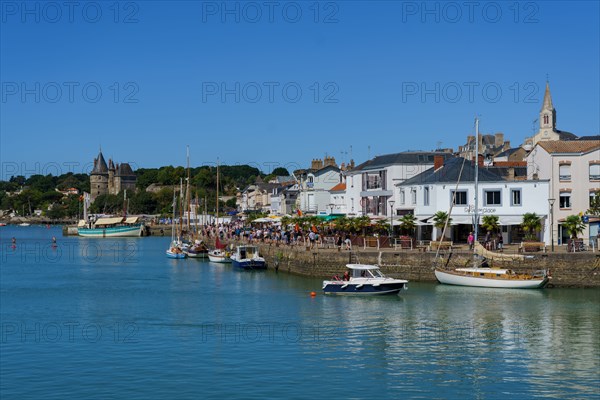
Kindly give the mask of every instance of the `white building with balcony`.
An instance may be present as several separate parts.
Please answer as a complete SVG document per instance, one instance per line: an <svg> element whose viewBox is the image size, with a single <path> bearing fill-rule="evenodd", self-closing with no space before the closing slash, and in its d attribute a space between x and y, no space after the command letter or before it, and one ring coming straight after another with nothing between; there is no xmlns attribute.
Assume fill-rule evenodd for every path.
<svg viewBox="0 0 600 400"><path fill-rule="evenodd" d="M434 166L434 160L437 155L439 164L452 155L448 153L436 152L400 152L402 153L389 154L376 157L359 165L346 173L346 209L349 216L359 216L363 215L374 216L390 216L391 202L395 203L393 215L402 215L402 212L398 213L399 199L395 187L406 180L416 176Z"/></svg>

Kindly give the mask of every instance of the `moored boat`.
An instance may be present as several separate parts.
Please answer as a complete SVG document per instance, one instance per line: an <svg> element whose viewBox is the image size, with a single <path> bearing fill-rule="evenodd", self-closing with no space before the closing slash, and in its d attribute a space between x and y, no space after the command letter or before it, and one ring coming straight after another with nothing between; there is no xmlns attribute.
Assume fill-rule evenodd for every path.
<svg viewBox="0 0 600 400"><path fill-rule="evenodd" d="M84 221L81 221L77 231L79 236L94 238L117 237L139 237L143 235L144 227L143 223L139 222L139 217L109 217L107 218L100 218L93 223L90 223L86 225Z"/></svg>
<svg viewBox="0 0 600 400"><path fill-rule="evenodd" d="M348 264L345 266L349 269L350 273L341 278L336 277L332 280L327 280L323 281L323 290L325 294L348 295L374 295L397 294L400 290L408 288L407 284L407 280L398 279L387 277L381 272L379 267L374 265L360 264Z"/></svg>
<svg viewBox="0 0 600 400"><path fill-rule="evenodd" d="M234 267L245 269L267 269L267 264L264 258L260 256L259 251L257 246L247 245L237 246L236 252L231 255L231 261Z"/></svg>
<svg viewBox="0 0 600 400"><path fill-rule="evenodd" d="M547 271L539 271L533 274L521 273L517 273L509 269L491 268L457 268L455 269L446 271L438 269L435 270L435 275L440 283L463 286L518 289L532 289L541 288L548 283L549 277Z"/></svg>
<svg viewBox="0 0 600 400"><path fill-rule="evenodd" d="M185 252L179 247L178 243L174 241L175 242L172 242L170 247L166 250L166 254L168 258L179 259L183 259L187 256Z"/></svg>
<svg viewBox="0 0 600 400"><path fill-rule="evenodd" d="M186 255L191 258L207 258L208 254L208 250L204 244L203 241L199 240L195 240L194 244L189 245L184 248L183 250Z"/></svg>

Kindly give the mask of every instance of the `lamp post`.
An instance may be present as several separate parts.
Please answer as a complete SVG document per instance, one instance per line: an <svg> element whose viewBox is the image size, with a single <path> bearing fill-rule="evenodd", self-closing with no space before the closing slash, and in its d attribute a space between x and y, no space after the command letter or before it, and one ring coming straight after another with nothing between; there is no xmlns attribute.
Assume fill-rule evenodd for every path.
<svg viewBox="0 0 600 400"><path fill-rule="evenodd" d="M553 206L555 202L555 199L553 198L549 198L548 200L550 208L550 218L551 238L551 252L554 252L554 241L553 222Z"/></svg>
<svg viewBox="0 0 600 400"><path fill-rule="evenodd" d="M329 208L330 212L329 214L331 215L333 213L333 209L335 205L336 204L331 203L326 206Z"/></svg>
<svg viewBox="0 0 600 400"><path fill-rule="evenodd" d="M393 227L393 207L395 203L394 199L389 201L390 209L390 235L389 233L390 248L392 245Z"/></svg>

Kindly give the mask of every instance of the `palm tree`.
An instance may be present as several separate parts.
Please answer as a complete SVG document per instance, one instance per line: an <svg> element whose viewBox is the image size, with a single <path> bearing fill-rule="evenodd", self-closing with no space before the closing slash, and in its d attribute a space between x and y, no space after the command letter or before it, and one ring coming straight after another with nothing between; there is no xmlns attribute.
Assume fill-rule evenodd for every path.
<svg viewBox="0 0 600 400"><path fill-rule="evenodd" d="M531 240L537 240L536 234L541 228L541 220L539 216L535 213L525 213L522 220L521 227L527 231L526 239Z"/></svg>
<svg viewBox="0 0 600 400"><path fill-rule="evenodd" d="M441 211L439 211L434 214L433 218L434 226L440 230L443 230L445 226L449 226L453 218L449 217L449 216L447 212Z"/></svg>
<svg viewBox="0 0 600 400"><path fill-rule="evenodd" d="M581 219L578 215L571 215L566 217L562 225L566 230L570 237L577 239L579 234L581 234L585 229L585 225Z"/></svg>
<svg viewBox="0 0 600 400"><path fill-rule="evenodd" d="M494 215L486 215L482 217L482 226L485 230L493 233L497 230L498 230L500 226L499 221L499 217Z"/></svg>
<svg viewBox="0 0 600 400"><path fill-rule="evenodd" d="M416 226L416 217L412 214L406 214L400 218L400 222L401 228L402 230L406 230L409 234L415 230Z"/></svg>
<svg viewBox="0 0 600 400"><path fill-rule="evenodd" d="M381 220L380 220L376 222L374 226L374 230L378 233L383 234L388 233L390 230L390 225L387 221Z"/></svg>

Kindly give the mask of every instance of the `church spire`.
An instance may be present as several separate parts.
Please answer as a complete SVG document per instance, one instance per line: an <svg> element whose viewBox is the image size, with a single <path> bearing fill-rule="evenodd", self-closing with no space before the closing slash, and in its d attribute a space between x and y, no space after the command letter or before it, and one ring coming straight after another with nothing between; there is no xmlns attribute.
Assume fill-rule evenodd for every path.
<svg viewBox="0 0 600 400"><path fill-rule="evenodd" d="M540 131L544 131L544 137L548 138L551 132L554 132L556 129L556 111L553 105L548 81L546 81L546 87L542 107L540 111Z"/></svg>
<svg viewBox="0 0 600 400"><path fill-rule="evenodd" d="M548 81L546 81L546 85L544 97L543 101L542 110L548 110L550 111L554 109L553 105Z"/></svg>

